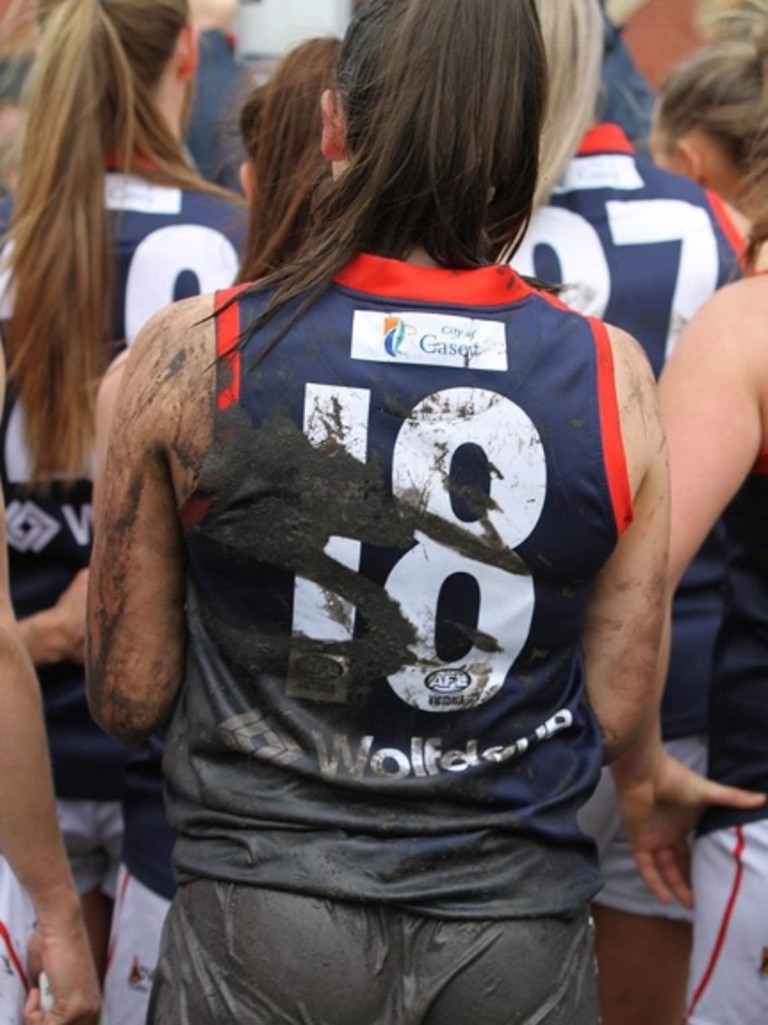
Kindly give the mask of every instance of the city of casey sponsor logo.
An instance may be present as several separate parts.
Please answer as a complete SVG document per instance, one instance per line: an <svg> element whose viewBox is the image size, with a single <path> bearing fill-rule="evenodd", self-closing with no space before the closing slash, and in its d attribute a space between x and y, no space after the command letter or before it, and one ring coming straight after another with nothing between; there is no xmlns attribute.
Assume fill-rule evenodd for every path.
<svg viewBox="0 0 768 1025"><path fill-rule="evenodd" d="M372 360L379 362L398 362L484 370L502 371L507 369L506 327L502 322L420 312L383 314L378 312L356 310L354 314L351 353L353 359Z"/></svg>

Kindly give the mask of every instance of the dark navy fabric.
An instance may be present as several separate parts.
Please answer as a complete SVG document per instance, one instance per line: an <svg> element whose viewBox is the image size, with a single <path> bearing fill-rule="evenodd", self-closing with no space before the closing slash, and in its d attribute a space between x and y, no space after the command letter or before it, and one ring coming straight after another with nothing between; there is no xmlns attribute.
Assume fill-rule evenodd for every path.
<svg viewBox="0 0 768 1025"><path fill-rule="evenodd" d="M621 30L604 14L604 53L602 71L603 91L599 105L602 119L620 125L630 139L636 142L647 142L650 132L652 112L655 99L653 91L647 81L638 69L628 48L623 40Z"/></svg>
<svg viewBox="0 0 768 1025"><path fill-rule="evenodd" d="M715 289L738 276L737 238L716 200L692 182L659 169L645 155L637 154L616 125L600 125L588 132L581 150L548 203L533 219L525 243L512 262L520 272L568 286L562 298L579 309L626 330L641 343L657 377L684 324ZM723 530L717 526L705 543L677 590L673 612L673 640L661 721L666 739L706 732L708 698L714 645L722 613L725 556Z"/></svg>
<svg viewBox="0 0 768 1025"><path fill-rule="evenodd" d="M763 457L730 506L725 516L730 556L724 620L717 644L710 724L709 774L719 782L768 793L768 592L768 460ZM702 832L766 818L768 809L761 807L748 812L727 808L714 808L704 816L701 825Z"/></svg>
<svg viewBox="0 0 768 1025"><path fill-rule="evenodd" d="M173 899L175 888L171 859L175 835L167 824L163 791L162 762L164 747L162 737L152 736L132 754L127 769L123 803L124 837L122 860L132 875L153 892L168 900Z"/></svg>
<svg viewBox="0 0 768 1025"><path fill-rule="evenodd" d="M233 39L220 31L213 29L201 33L199 41L199 64L187 134L187 144L201 174L210 181L235 191L240 189L238 173L240 164L245 157L239 134L238 112L248 90L249 82L243 67L236 58Z"/></svg>
<svg viewBox="0 0 768 1025"><path fill-rule="evenodd" d="M257 330L238 359L222 360L214 439L195 494L184 512L189 556L188 671L169 731L166 758L169 814L180 835L173 858L181 883L201 875L330 898L392 902L436 916L499 918L563 913L588 901L600 887L594 848L576 826L576 812L594 788L603 761L600 732L586 698L579 640L591 584L632 513L621 441L609 460L606 430L616 443L618 428L607 338L597 325L532 291L507 267L456 274L360 256L256 366L270 329ZM243 298L218 322L230 345L256 319L265 297Z"/></svg>
<svg viewBox="0 0 768 1025"><path fill-rule="evenodd" d="M237 206L217 197L154 186L141 180L109 173L106 184L107 207L112 211L117 277L114 340L115 355L133 337L146 319L170 301L231 283L237 268L237 248L245 234L244 216ZM54 481L45 488L29 489L29 469L22 414L10 387L3 415L0 463L5 498L11 596L17 616L23 618L52 606L81 569L88 566L92 537L92 480ZM117 800L123 797L125 768L131 749L112 741L91 719L85 700L83 665L66 662L38 667L57 796L98 800ZM4 201L0 209L0 235L10 224L11 201ZM8 314L12 295L0 296ZM161 806L156 817L164 817Z"/></svg>

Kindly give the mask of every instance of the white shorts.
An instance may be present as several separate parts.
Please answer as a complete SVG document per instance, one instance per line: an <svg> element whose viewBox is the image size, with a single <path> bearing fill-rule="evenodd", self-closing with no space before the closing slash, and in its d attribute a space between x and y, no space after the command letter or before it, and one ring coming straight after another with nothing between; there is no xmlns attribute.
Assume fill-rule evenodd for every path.
<svg viewBox="0 0 768 1025"><path fill-rule="evenodd" d="M81 896L98 889L111 898L115 897L123 834L123 820L120 802L71 799L58 798L56 803L60 828L64 841L76 887Z"/></svg>
<svg viewBox="0 0 768 1025"><path fill-rule="evenodd" d="M692 921L692 913L677 902L666 905L650 891L638 871L627 835L620 817L615 787L610 769L604 769L599 784L592 796L579 813L579 823L583 831L594 838L597 845L604 887L595 898L596 904L633 914L649 917L657 917L679 921ZM666 751L681 762L702 774L706 772L707 754L706 736L697 735L667 741L664 745Z"/></svg>
<svg viewBox="0 0 768 1025"><path fill-rule="evenodd" d="M765 1025L768 1021L768 819L753 823L715 831L698 838L694 845L693 884L695 903L694 940L688 988L688 1025Z"/></svg>
<svg viewBox="0 0 768 1025"><path fill-rule="evenodd" d="M27 948L34 928L35 913L31 902L4 858L0 855L0 1025L19 1025L22 1018L22 1009L29 987L26 968Z"/></svg>
<svg viewBox="0 0 768 1025"><path fill-rule="evenodd" d="M113 915L103 996L102 1025L144 1025L151 986L158 960L161 934L170 903L150 890L137 880L121 864L118 880L117 898Z"/></svg>

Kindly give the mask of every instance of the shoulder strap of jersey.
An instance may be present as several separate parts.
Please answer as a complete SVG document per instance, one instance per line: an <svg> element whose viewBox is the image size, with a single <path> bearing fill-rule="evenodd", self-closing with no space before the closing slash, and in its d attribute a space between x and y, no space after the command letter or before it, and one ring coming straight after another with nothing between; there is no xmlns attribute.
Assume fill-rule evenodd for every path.
<svg viewBox="0 0 768 1025"><path fill-rule="evenodd" d="M241 348L242 334L240 328L240 311L239 296L248 288L247 284L216 292L214 299L214 305L216 329L216 351L219 364L217 376L217 405L220 410L225 410L239 402L241 385Z"/></svg>
<svg viewBox="0 0 768 1025"><path fill-rule="evenodd" d="M621 428L621 424L614 370L613 350L606 326L603 322L594 318L589 318L595 340L599 413L606 474L617 530L620 536L633 520L633 501Z"/></svg>

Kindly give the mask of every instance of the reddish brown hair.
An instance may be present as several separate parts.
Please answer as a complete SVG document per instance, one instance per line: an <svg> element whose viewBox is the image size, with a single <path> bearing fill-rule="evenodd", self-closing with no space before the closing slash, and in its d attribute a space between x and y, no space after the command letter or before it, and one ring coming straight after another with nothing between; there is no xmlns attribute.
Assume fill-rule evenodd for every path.
<svg viewBox="0 0 768 1025"><path fill-rule="evenodd" d="M242 140L250 163L255 189L251 204L249 233L239 277L242 282L257 280L294 257L306 235L310 223L313 196L318 182L329 176L329 168L321 153L321 127L320 98L324 90L335 87L340 41L333 38L319 38L305 42L286 55L276 66L267 83L254 89L242 108L240 122Z"/></svg>

